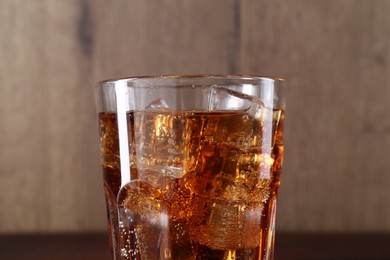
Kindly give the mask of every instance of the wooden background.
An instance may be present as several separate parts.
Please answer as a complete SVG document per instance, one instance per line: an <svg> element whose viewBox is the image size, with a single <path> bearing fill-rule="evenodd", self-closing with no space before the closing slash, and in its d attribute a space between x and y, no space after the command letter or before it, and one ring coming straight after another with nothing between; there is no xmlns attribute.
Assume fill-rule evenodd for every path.
<svg viewBox="0 0 390 260"><path fill-rule="evenodd" d="M0 0L0 232L41 232L105 230L105 210L99 161L98 136L94 102L94 86L97 81L113 77L148 74L227 73L257 74L285 77L288 83L288 95L285 168L278 208L277 229L287 231L390 231L390 29L390 1L340 0L243 0L172 0L162 1L140 0L75 0L63 1L41 0Z"/></svg>

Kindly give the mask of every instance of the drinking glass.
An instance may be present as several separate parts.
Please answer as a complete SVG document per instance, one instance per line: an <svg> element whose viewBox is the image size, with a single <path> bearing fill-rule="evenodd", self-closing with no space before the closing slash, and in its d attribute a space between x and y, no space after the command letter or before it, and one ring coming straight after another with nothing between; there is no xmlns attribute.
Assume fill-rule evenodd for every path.
<svg viewBox="0 0 390 260"><path fill-rule="evenodd" d="M283 160L283 131L285 108L285 81L281 79L252 76L218 75L193 75L189 76L157 76L137 77L103 81L96 87L99 118L101 155L111 248L112 259L273 259L276 204Z"/></svg>

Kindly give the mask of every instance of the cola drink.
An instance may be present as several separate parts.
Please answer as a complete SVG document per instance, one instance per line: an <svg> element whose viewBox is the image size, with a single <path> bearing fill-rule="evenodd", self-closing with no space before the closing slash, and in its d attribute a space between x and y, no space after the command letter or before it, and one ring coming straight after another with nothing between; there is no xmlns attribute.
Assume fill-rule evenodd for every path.
<svg viewBox="0 0 390 260"><path fill-rule="evenodd" d="M280 181L283 158L283 139L284 109L269 109L262 105L256 105L244 110L226 111L213 110L209 111L172 111L168 109L133 110L121 115L117 113L103 112L99 114L103 175L113 255L115 259L265 259L268 247L273 241L272 231L276 197ZM120 133L125 133L128 142L121 142Z"/></svg>

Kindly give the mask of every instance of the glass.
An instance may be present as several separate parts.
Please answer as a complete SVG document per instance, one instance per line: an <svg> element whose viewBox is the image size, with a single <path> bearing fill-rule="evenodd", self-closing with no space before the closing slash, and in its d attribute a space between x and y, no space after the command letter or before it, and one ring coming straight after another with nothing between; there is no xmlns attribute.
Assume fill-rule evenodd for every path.
<svg viewBox="0 0 390 260"><path fill-rule="evenodd" d="M248 76L231 76L194 75L190 76L174 76L140 77L103 81L97 87L97 101L99 116L101 154L112 259L273 259L276 203L283 159L283 131L285 102L284 97L285 83L282 79Z"/></svg>

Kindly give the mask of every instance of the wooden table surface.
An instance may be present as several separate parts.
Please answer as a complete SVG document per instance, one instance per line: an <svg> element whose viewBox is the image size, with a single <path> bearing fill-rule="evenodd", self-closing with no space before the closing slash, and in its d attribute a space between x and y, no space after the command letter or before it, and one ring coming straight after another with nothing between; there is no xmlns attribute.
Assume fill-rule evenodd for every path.
<svg viewBox="0 0 390 260"><path fill-rule="evenodd" d="M275 259L372 259L390 259L390 234L288 234L282 233L277 235L276 246ZM51 259L81 259L85 260L92 259L97 260L109 259L109 254L107 238L106 234L98 233L96 234L53 234L49 235L45 234L37 235L0 235L0 259L5 260L38 259L42 260Z"/></svg>

